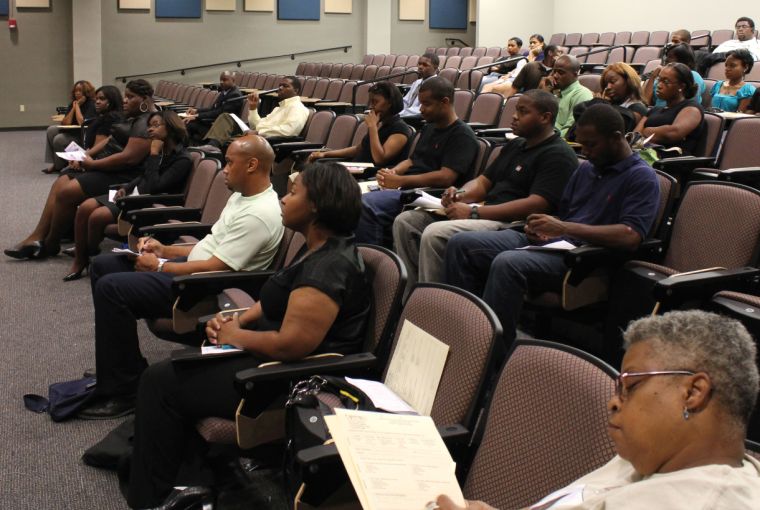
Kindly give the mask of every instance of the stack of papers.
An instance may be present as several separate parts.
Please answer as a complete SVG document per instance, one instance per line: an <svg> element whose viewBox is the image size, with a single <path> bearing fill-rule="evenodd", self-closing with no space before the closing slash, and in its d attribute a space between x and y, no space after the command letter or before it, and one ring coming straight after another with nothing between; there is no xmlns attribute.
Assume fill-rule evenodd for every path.
<svg viewBox="0 0 760 510"><path fill-rule="evenodd" d="M455 475L455 465L431 418L423 416L413 416L359 411L337 408L334 415L325 416L325 420L362 507L366 510L423 510L428 502L434 501L439 494L447 494L458 506L465 507L465 501Z"/></svg>
<svg viewBox="0 0 760 510"><path fill-rule="evenodd" d="M545 244L546 245L530 245L518 248L518 250L526 250L549 251L570 251L578 247L569 242L562 240L554 242Z"/></svg>

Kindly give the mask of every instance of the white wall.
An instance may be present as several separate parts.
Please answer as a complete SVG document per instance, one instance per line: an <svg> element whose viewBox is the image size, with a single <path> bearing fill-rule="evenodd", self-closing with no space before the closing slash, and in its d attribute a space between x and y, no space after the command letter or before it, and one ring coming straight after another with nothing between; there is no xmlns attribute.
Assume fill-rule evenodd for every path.
<svg viewBox="0 0 760 510"><path fill-rule="evenodd" d="M694 0L687 2L679 2L655 0L637 0L633 2L617 4L618 8L613 5L591 0L555 0L551 33L560 32L591 32L637 30L674 30L683 28L691 30L706 29L712 30L732 28L736 19L745 15L760 23L760 4L755 0L733 0L729 2L717 4L713 1L703 0Z"/></svg>
<svg viewBox="0 0 760 510"><path fill-rule="evenodd" d="M527 8L516 8L514 3L501 0L479 0L477 7L478 11L477 22L477 46L489 47L494 46L505 47L508 39L512 37L520 37L523 41L526 49L529 36L534 33L539 33L548 38L553 30L555 0L532 0ZM563 3L562 0L557 0L557 3ZM565 3L576 3L565 0Z"/></svg>
<svg viewBox="0 0 760 510"><path fill-rule="evenodd" d="M706 29L712 30L733 28L736 18L749 15L760 27L760 4L755 0L734 0L717 8L713 0L693 0L687 3L657 0L637 0L617 7L594 0L532 0L529 8L517 9L513 3L502 0L478 0L477 46L504 46L509 37L517 36L526 41L531 33L541 33L548 39L553 33L653 30L673 30L684 28L691 30Z"/></svg>

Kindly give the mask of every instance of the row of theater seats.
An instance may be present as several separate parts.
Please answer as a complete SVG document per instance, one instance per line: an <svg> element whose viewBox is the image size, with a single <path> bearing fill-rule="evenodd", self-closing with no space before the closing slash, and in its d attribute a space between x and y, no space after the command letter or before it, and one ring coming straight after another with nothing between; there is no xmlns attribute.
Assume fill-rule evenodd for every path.
<svg viewBox="0 0 760 510"><path fill-rule="evenodd" d="M195 108L203 108L210 107L214 102L219 92L213 90L194 85L168 81L164 80L160 80L157 84L154 93L154 99L161 101L170 101L176 104L180 104Z"/></svg>
<svg viewBox="0 0 760 510"><path fill-rule="evenodd" d="M667 31L636 31L632 32L623 31L621 32L585 33L557 33L552 35L547 44L569 47L577 46L602 45L662 46L669 42L671 34ZM691 31L692 40L691 45L695 48L715 47L728 40L736 38L734 30L730 29L711 30L697 30ZM759 33L755 30L755 36Z"/></svg>

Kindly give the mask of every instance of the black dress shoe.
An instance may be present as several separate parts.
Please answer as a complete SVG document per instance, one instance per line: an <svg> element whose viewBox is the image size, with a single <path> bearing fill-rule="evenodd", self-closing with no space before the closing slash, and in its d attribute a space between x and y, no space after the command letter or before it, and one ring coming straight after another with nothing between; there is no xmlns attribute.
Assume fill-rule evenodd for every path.
<svg viewBox="0 0 760 510"><path fill-rule="evenodd" d="M155 508L155 510L213 510L213 494L210 488L201 486L193 486L189 487L175 487L166 499L163 504Z"/></svg>
<svg viewBox="0 0 760 510"><path fill-rule="evenodd" d="M112 419L128 415L134 413L136 401L134 396L117 396L97 400L80 410L77 416L82 419L91 420L101 420Z"/></svg>
<svg viewBox="0 0 760 510"><path fill-rule="evenodd" d="M63 281L66 282L77 280L81 278L82 278L83 274L87 269L87 265L78 271L70 273L63 277Z"/></svg>
<svg viewBox="0 0 760 510"><path fill-rule="evenodd" d="M70 257L75 257L76 253L76 249L75 247L71 247L62 250L61 253Z"/></svg>
<svg viewBox="0 0 760 510"><path fill-rule="evenodd" d="M17 248L5 249L4 254L10 257L21 260L27 259L40 258L44 257L44 246L42 241L35 241L29 244L21 246Z"/></svg>

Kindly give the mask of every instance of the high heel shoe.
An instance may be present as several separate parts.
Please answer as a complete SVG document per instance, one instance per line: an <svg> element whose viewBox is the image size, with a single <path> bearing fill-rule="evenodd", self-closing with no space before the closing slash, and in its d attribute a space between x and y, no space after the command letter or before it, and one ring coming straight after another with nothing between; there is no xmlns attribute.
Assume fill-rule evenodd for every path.
<svg viewBox="0 0 760 510"><path fill-rule="evenodd" d="M43 258L47 255L45 251L44 243L41 241L33 241L32 243L15 248L7 249L3 250L5 255L16 259L23 260L28 259Z"/></svg>
<svg viewBox="0 0 760 510"><path fill-rule="evenodd" d="M189 487L175 487L174 489L166 499L163 504L153 510L213 510L214 506L214 498L213 493L209 488L200 486L191 486Z"/></svg>
<svg viewBox="0 0 760 510"><path fill-rule="evenodd" d="M87 271L87 265L79 270L74 272L72 272L67 275L63 277L63 281L66 282L77 280L82 278L83 274L83 273Z"/></svg>

